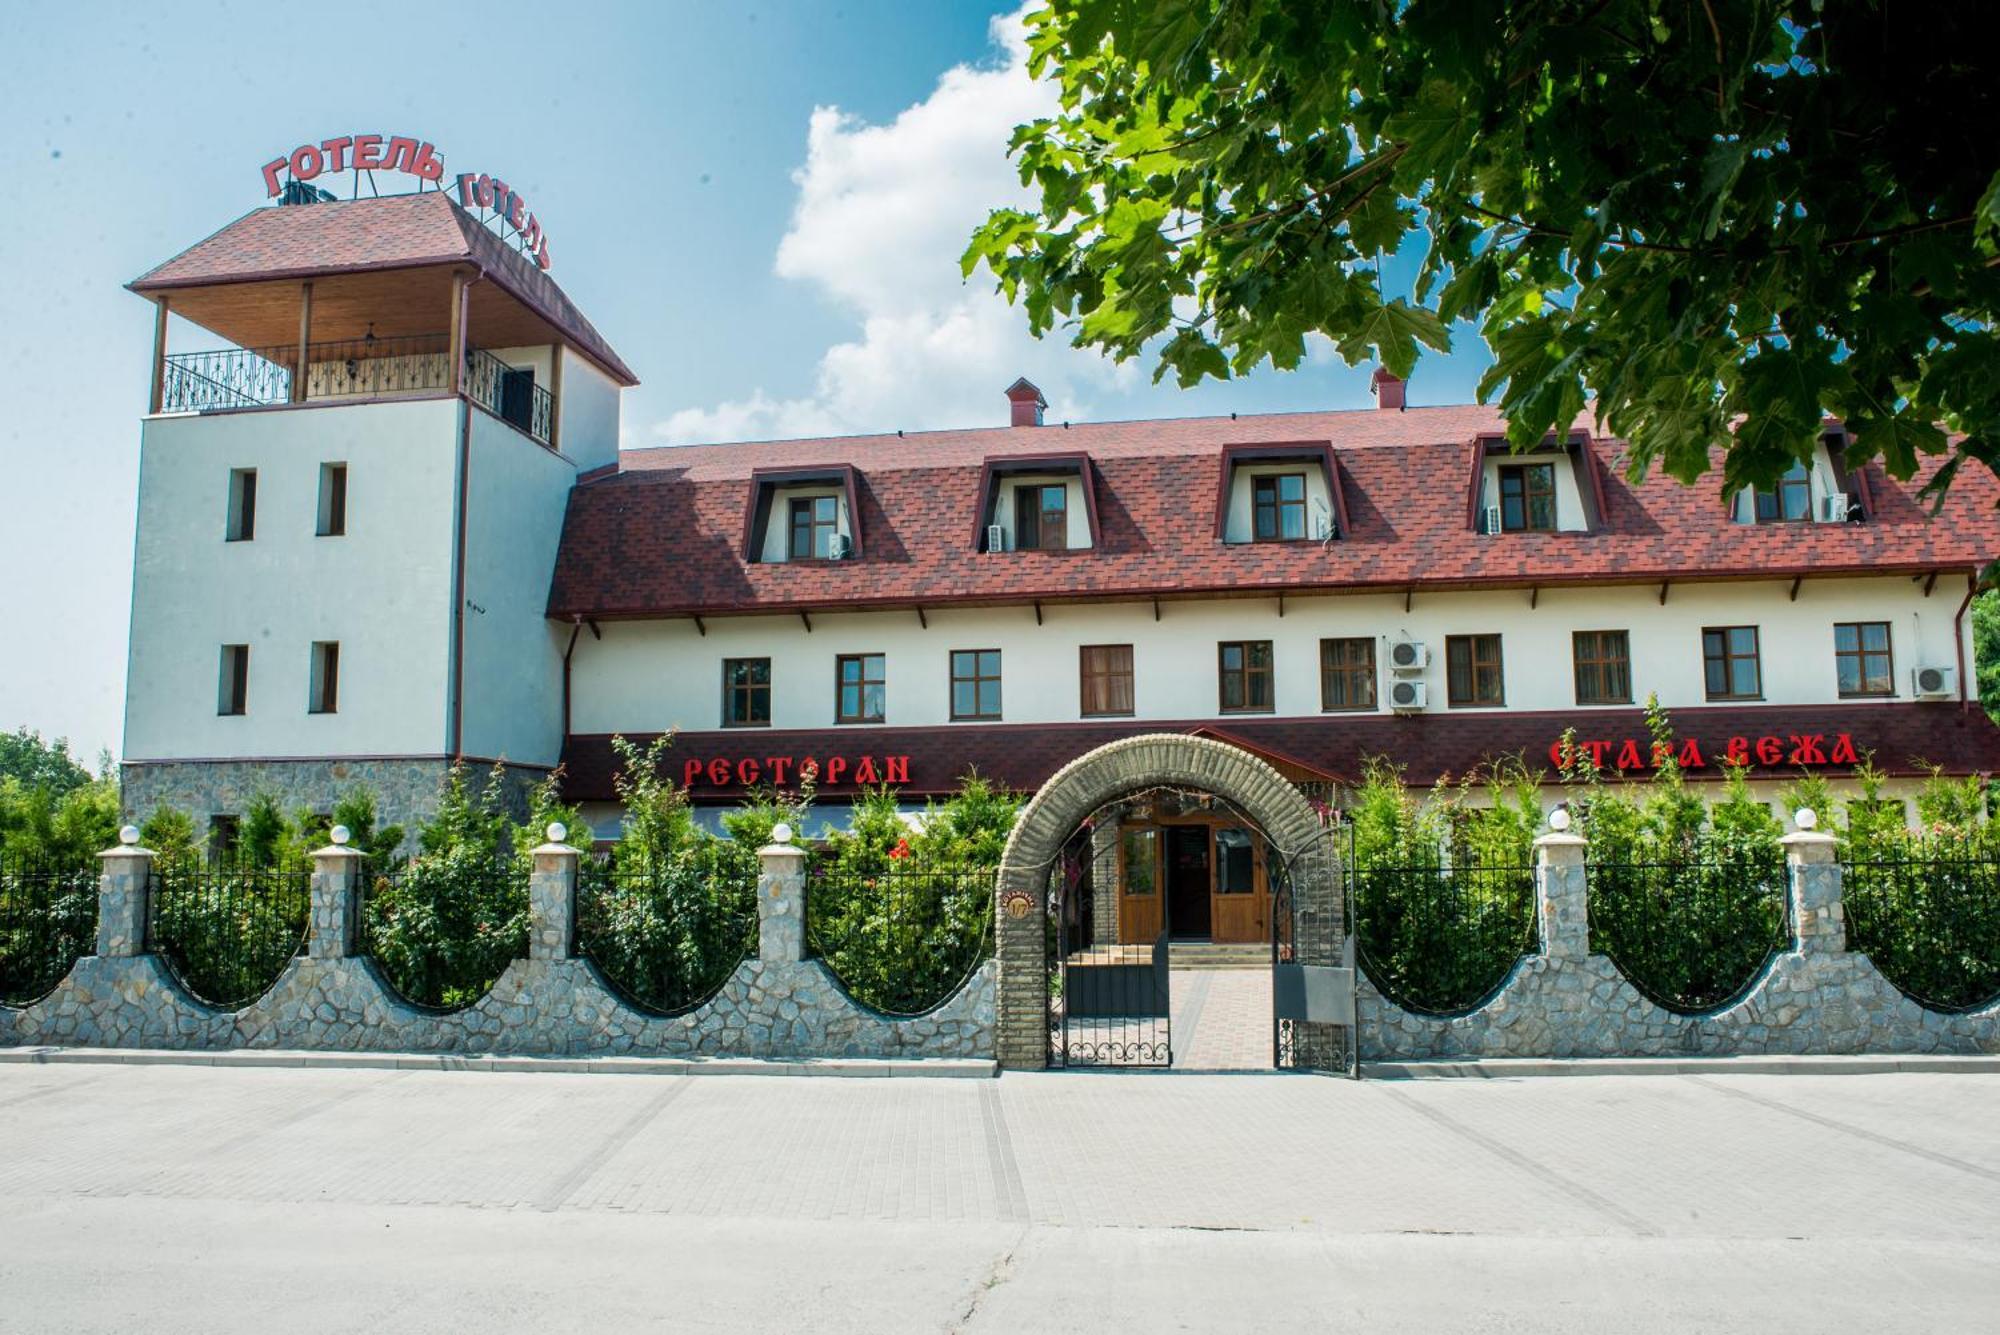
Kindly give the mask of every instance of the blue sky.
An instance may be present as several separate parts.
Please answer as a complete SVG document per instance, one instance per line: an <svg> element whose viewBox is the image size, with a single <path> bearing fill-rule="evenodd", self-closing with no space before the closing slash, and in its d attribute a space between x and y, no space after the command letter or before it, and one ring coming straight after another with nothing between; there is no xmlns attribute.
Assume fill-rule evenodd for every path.
<svg viewBox="0 0 2000 1335"><path fill-rule="evenodd" d="M994 19L1014 7L978 3L700 4L346 4L318 12L246 3L115 5L10 1L0 8L0 173L7 184L9 249L0 277L8 344L0 358L0 546L8 643L0 655L0 729L27 723L90 754L120 745L139 423L145 402L152 308L121 284L264 201L260 165L302 142L353 132L411 133L437 143L451 169L488 170L515 182L543 216L555 275L642 379L623 405L626 447L830 432L995 424L1004 419L1003 387L1024 372L1048 391L1053 416L1085 420L1367 405L1366 371L1322 356L1294 374L1268 372L1186 393L1053 341L1037 345L981 276L962 284L955 262L971 224L1019 190L1003 151L1011 124L1047 104ZM1412 403L1468 401L1485 357L1474 340L1463 354L1425 361L1410 392Z"/></svg>

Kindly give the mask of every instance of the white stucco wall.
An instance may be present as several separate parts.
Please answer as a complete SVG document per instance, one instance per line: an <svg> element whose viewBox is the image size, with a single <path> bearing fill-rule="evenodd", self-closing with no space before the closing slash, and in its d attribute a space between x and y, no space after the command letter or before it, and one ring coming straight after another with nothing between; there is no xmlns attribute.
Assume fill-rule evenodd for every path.
<svg viewBox="0 0 2000 1335"><path fill-rule="evenodd" d="M704 637L689 620L603 624L604 640L580 639L573 665L573 729L580 733L720 727L720 663L726 656L773 659L773 727L813 728L833 725L835 657L849 652L885 654L888 726L940 724L948 722L948 654L953 649L1002 649L1004 722L1062 722L1079 718L1079 645L1132 643L1137 717L1171 720L1219 718L1215 645L1223 639L1272 639L1278 716L1319 713L1318 642L1322 637L1414 635L1431 645L1431 711L1446 713L1445 646L1448 634L1499 633L1502 640L1506 709L1588 713L1575 704L1571 634L1578 630L1628 630L1635 702L1656 691L1668 707L1705 706L1700 630L1709 625L1759 625L1765 704L1836 703L1833 625L1839 621L1884 620L1891 622L1897 699L1909 699L1910 669L1920 662L1956 666L1952 619L1965 590L1963 578L1941 579L1928 599L1910 579L1899 578L1807 581L1792 602L1789 581L1674 586L1661 607L1656 585L1543 590L1534 609L1525 590L1418 595L1407 613L1401 595L1289 597L1281 618L1274 598L1165 603L1156 622L1150 604L1046 605L1038 627L1032 608L929 609L927 630L912 612L815 613L810 634L795 616L710 618ZM1378 670L1386 674L1386 651L1378 646Z"/></svg>
<svg viewBox="0 0 2000 1335"><path fill-rule="evenodd" d="M1304 472L1306 498L1306 534L1308 539L1317 540L1323 536L1323 525L1333 525L1336 519L1324 466L1316 459L1240 463L1234 467L1226 513L1224 541L1228 543L1246 543L1254 540L1253 477ZM1206 506L1209 498L1193 496L1186 499L1190 506Z"/></svg>
<svg viewBox="0 0 2000 1335"><path fill-rule="evenodd" d="M557 408L560 424L559 436L561 452L575 463L579 471L588 471L617 461L620 426L620 387L587 359L566 348L562 350L562 388Z"/></svg>
<svg viewBox="0 0 2000 1335"><path fill-rule="evenodd" d="M436 400L154 417L143 424L125 737L125 759L439 754L443 747L457 402ZM250 645L248 714L226 718L216 714L219 647L226 642ZM321 639L341 643L339 707L335 714L307 713L310 644ZM254 467L259 475L255 537L246 543L223 540L229 471ZM348 464L347 532L339 537L316 537L320 465L328 461Z"/></svg>
<svg viewBox="0 0 2000 1335"><path fill-rule="evenodd" d="M462 748L466 754L534 765L555 765L561 748L561 650L569 631L546 620L547 599L574 466L506 424L482 413L473 413L467 495Z"/></svg>

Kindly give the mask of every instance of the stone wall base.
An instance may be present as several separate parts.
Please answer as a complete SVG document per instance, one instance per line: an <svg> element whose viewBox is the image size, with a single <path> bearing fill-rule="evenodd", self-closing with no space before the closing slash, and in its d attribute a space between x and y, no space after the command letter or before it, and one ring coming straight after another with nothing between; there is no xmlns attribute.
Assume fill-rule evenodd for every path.
<svg viewBox="0 0 2000 1335"><path fill-rule="evenodd" d="M1762 977L1738 1003L1713 1013L1690 1017L1669 1012L1644 998L1605 955L1525 957L1490 1003L1462 1017L1440 1018L1408 1012L1388 1001L1362 972L1356 987L1361 1060L1449 1057L1607 1057L1630 1056L1903 1053L2000 1053L2000 1004L1958 1016L1929 1011L1900 993L1863 954L1791 952L1775 956Z"/></svg>
<svg viewBox="0 0 2000 1335"><path fill-rule="evenodd" d="M923 1016L895 1020L872 1012L851 1001L819 962L745 961L715 997L688 1015L652 1016L617 998L588 960L516 960L481 1001L460 1011L439 1015L397 998L367 959L296 958L266 996L236 1014L213 1011L187 998L154 955L125 958L85 957L51 995L23 1010L0 1010L0 1044L204 1049L271 1048L341 1051L457 1052L555 1056L599 1053L776 1057L994 1057L995 967L990 961L948 1002Z"/></svg>
<svg viewBox="0 0 2000 1335"><path fill-rule="evenodd" d="M411 829L434 814L449 764L441 759L330 759L287 761L202 761L126 764L120 767L124 816L141 824L163 804L191 815L198 838L204 836L212 815L240 815L259 794L271 794L287 814L297 809L329 813L339 797L364 786L376 795L379 825L400 824ZM527 817L527 793L548 775L545 769L510 765L505 768L505 807L517 820ZM468 778L483 784L491 766L468 764Z"/></svg>

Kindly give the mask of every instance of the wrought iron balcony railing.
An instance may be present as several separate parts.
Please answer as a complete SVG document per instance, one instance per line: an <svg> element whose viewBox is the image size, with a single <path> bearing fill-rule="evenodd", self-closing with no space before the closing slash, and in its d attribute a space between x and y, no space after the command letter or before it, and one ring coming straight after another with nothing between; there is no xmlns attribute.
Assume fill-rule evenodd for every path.
<svg viewBox="0 0 2000 1335"><path fill-rule="evenodd" d="M173 354L164 359L161 409L170 412L200 411L449 390L452 382L448 335L438 334L309 344L302 393L296 393L298 350L296 346L222 350ZM467 349L462 387L469 398L546 446L552 444L556 397L535 382L533 370L512 368L483 349Z"/></svg>

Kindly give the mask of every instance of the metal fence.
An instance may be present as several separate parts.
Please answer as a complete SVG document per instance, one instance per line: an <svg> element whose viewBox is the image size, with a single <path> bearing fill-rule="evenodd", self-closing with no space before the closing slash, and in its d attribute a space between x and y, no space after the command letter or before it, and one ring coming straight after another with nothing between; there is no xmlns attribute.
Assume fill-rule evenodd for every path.
<svg viewBox="0 0 2000 1335"><path fill-rule="evenodd" d="M94 859L87 864L0 858L0 1003L23 1006L45 996L61 982L78 959L94 950L98 915L99 869Z"/></svg>
<svg viewBox="0 0 2000 1335"><path fill-rule="evenodd" d="M1703 1014L1736 1002L1756 981L1773 955L1790 947L1789 878L1782 850L1719 845L1696 848L1685 858L1651 862L1588 862L1586 876L1591 950L1606 954L1642 995L1668 1010L1681 1014Z"/></svg>
<svg viewBox="0 0 2000 1335"><path fill-rule="evenodd" d="M932 870L849 871L823 865L812 868L807 885L806 934L809 947L855 1000L883 1014L908 1016L930 1011L956 993L991 952L995 870L973 867Z"/></svg>
<svg viewBox="0 0 2000 1335"><path fill-rule="evenodd" d="M1933 1011L1956 1013L1982 1008L2000 999L2000 859L1969 856L1949 846L1918 845L1901 858L1842 861L1841 870L1849 949L1866 953L1887 979L1912 1000Z"/></svg>
<svg viewBox="0 0 2000 1335"><path fill-rule="evenodd" d="M715 995L744 959L755 953L758 939L757 866L754 856L743 856L731 845L719 843L656 859L604 855L582 859L578 872L575 924L576 953L593 961L612 987L634 1006L655 1014L674 1015L694 1009Z"/></svg>
<svg viewBox="0 0 2000 1335"><path fill-rule="evenodd" d="M383 979L404 1000L427 1010L450 1011L469 1006L487 994L511 962L526 955L529 934L528 865L523 859L468 848L367 867L360 918L360 950L372 958Z"/></svg>
<svg viewBox="0 0 2000 1335"><path fill-rule="evenodd" d="M1486 1003L1504 982L1519 958L1538 949L1535 869L1531 866L1351 866L1350 899L1358 961L1376 987L1389 999L1405 1009L1431 1015L1460 1015Z"/></svg>
<svg viewBox="0 0 2000 1335"><path fill-rule="evenodd" d="M206 866L190 862L156 867L151 877L147 926L148 948L161 956L179 983L197 1000L223 1010L239 1010L267 992L304 944L309 917L310 874L306 869L226 865Z"/></svg>

